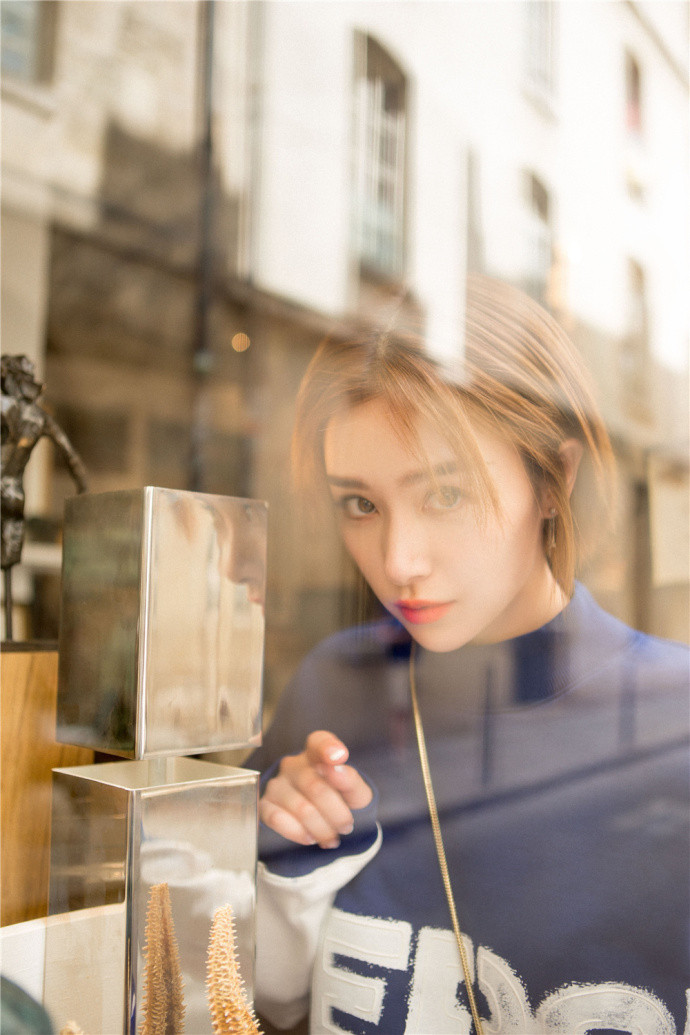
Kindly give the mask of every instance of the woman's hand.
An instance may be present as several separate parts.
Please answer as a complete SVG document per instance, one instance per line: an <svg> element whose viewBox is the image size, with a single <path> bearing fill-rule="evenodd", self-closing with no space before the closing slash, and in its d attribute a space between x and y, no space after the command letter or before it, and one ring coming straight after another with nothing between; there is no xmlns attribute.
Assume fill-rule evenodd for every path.
<svg viewBox="0 0 690 1035"><path fill-rule="evenodd" d="M353 828L352 809L360 809L369 804L373 795L370 787L353 767L346 765L348 750L338 738L326 731L316 731L308 736L303 752L283 758L277 775L268 782L259 804L259 815L264 824L286 838L303 845L319 844L323 848L333 848L339 845L341 836L350 833Z"/></svg>

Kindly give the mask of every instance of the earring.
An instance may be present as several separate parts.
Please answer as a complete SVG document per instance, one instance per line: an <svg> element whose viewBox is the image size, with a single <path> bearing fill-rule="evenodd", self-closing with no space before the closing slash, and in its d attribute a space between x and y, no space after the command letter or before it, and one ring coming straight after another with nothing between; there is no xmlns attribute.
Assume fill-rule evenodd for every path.
<svg viewBox="0 0 690 1035"><path fill-rule="evenodd" d="M554 506L549 512L546 548L546 552L550 555L554 552L556 545L556 534L557 510Z"/></svg>

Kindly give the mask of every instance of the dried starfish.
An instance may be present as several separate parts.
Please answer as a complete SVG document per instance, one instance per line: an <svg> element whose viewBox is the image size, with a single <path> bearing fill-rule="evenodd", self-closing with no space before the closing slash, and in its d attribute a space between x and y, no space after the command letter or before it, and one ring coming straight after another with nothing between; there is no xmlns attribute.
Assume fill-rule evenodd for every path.
<svg viewBox="0 0 690 1035"><path fill-rule="evenodd" d="M231 906L225 905L215 912L211 928L207 967L207 990L214 1035L262 1035L253 1011L246 1001L244 984L240 975L235 944L235 928Z"/></svg>
<svg viewBox="0 0 690 1035"><path fill-rule="evenodd" d="M184 1004L183 985L178 946L174 928L168 884L164 882L150 887L147 910L144 954L146 958L144 984L145 988L144 1013L139 1035L181 1035L184 1031Z"/></svg>

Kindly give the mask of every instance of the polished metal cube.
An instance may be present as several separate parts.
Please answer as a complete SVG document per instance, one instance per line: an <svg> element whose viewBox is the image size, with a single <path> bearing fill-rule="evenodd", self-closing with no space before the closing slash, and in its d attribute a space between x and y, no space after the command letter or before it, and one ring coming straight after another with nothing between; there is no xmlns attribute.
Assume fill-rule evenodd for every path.
<svg viewBox="0 0 690 1035"><path fill-rule="evenodd" d="M66 501L64 534L57 721L57 740L133 759L143 759L172 754L195 754L256 744L260 741L266 554L267 508L264 502L150 487L139 490L79 495Z"/></svg>
<svg viewBox="0 0 690 1035"><path fill-rule="evenodd" d="M212 922L216 911L230 905L235 920L237 954L248 1001L253 995L255 926L254 922L257 824L257 773L197 759L173 757L142 761L120 761L54 770L49 922L46 928L45 1005L58 1029L74 1021L84 1032L137 1033L162 969L168 987L178 972L185 1008L185 1031L200 1035L213 1031L205 987L207 954ZM169 899L169 930L173 929L179 971L171 959L170 938L165 930L159 937L146 928L149 904L162 884ZM158 1001L154 1008L163 1010L166 1003Z"/></svg>

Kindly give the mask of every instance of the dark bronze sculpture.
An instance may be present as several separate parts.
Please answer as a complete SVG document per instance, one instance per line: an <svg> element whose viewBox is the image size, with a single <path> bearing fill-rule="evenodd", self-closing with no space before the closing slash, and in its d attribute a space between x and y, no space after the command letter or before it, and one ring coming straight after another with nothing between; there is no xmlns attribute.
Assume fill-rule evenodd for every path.
<svg viewBox="0 0 690 1035"><path fill-rule="evenodd" d="M64 457L79 493L87 490L85 470L81 460L57 422L37 402L45 386L36 380L34 365L25 355L1 357L1 372L2 407L1 412L1 456L2 464L1 487L1 563L4 579L5 636L12 640L12 605L11 568L20 561L24 537L24 496L23 475L32 452L38 441L44 437L50 438Z"/></svg>

